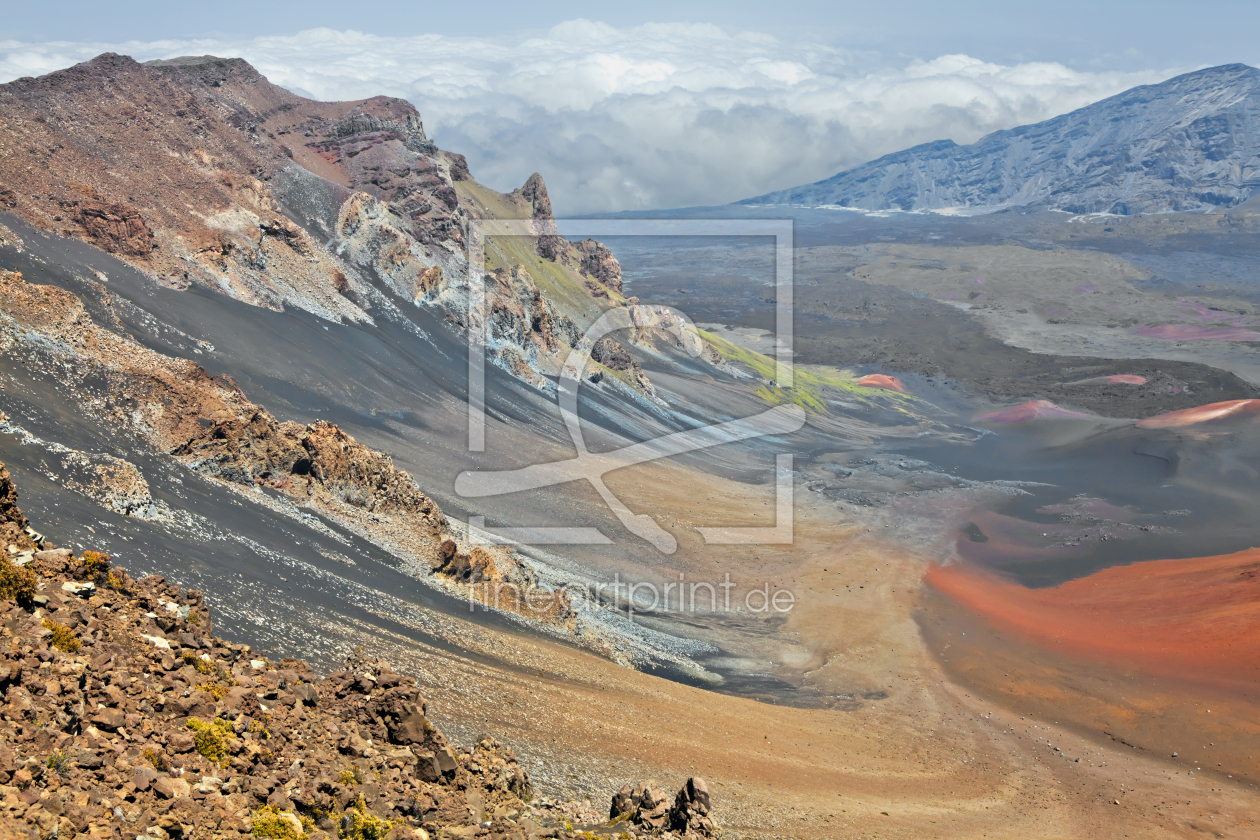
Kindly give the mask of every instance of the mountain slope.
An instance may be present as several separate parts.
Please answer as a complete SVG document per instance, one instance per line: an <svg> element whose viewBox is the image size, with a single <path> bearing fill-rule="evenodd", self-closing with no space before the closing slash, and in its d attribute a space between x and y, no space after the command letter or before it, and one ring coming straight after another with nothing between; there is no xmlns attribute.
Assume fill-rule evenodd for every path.
<svg viewBox="0 0 1260 840"><path fill-rule="evenodd" d="M816 183L746 199L742 204L834 205L869 210L928 210L955 207L1037 206L1074 212L1109 212L1123 215L1177 211L1202 211L1238 205L1252 197L1260 185L1260 70L1239 63L1188 73L1156 85L1141 86L1048 121L989 134L973 144L961 146L948 139L925 144L881 158Z"/></svg>

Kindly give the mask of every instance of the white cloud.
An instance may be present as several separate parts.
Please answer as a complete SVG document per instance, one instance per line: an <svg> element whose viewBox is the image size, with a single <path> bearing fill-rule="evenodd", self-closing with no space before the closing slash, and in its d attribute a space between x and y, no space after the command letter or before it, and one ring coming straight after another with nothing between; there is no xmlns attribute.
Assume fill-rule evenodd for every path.
<svg viewBox="0 0 1260 840"><path fill-rule="evenodd" d="M544 174L558 212L569 213L722 203L827 177L843 169L914 144L944 138L968 143L991 131L1049 118L1137 85L1162 80L1176 71L1081 72L1056 63L995 64L964 55L894 60L817 44L783 43L759 33L730 33L710 24L650 24L622 29L587 20L564 22L544 34L494 39L437 36L387 37L319 28L290 36L113 44L0 42L0 80L45 73L111 50L144 60L205 53L244 57L275 82L320 99L355 99L380 94L407 97L420 108L429 135L443 147L466 154L475 177L501 190L518 186L534 170Z"/></svg>

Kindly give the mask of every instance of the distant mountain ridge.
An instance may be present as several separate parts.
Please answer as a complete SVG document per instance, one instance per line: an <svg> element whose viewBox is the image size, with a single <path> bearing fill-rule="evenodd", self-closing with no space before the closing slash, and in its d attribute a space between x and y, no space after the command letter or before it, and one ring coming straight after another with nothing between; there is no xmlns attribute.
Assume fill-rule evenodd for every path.
<svg viewBox="0 0 1260 840"><path fill-rule="evenodd" d="M1111 212L1123 215L1230 208L1260 193L1260 70L1241 64L1230 64L1185 74L1155 85L1141 86L1053 119L990 134L967 146L948 140L935 141L882 157L818 182L743 200L738 204L775 204L832 205L870 210L927 210L959 207L1039 206L1073 212Z"/></svg>

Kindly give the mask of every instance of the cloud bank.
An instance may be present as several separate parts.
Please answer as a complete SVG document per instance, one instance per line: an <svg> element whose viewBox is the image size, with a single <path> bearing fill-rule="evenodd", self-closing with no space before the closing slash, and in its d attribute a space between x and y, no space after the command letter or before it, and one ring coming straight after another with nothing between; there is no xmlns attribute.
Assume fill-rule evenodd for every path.
<svg viewBox="0 0 1260 840"><path fill-rule="evenodd" d="M143 60L198 54L244 57L277 84L318 99L356 99L381 94L407 98L420 108L428 134L442 147L465 154L476 178L503 191L518 186L535 170L544 176L559 214L718 204L826 178L844 169L918 143L945 138L968 144L991 131L1050 118L1137 85L1160 81L1186 68L1083 72L1055 63L994 64L964 55L943 55L929 60L888 57L819 44L787 43L756 33L731 33L709 24L647 24L626 29L575 19L543 33L491 39L431 35L387 37L326 29L307 30L291 36L119 43L24 43L0 40L0 80L47 73L110 50Z"/></svg>

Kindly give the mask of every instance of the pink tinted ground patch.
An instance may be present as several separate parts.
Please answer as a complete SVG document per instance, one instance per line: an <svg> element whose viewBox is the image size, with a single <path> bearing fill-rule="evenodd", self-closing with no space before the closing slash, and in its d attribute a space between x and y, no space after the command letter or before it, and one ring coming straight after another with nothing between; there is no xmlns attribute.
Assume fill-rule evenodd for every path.
<svg viewBox="0 0 1260 840"><path fill-rule="evenodd" d="M997 423L1014 423L1037 419L1065 418L1072 419L1090 419L1092 415L1063 408L1047 400L1036 400L980 416L976 420Z"/></svg>
<svg viewBox="0 0 1260 840"><path fill-rule="evenodd" d="M1239 421L1248 421L1255 422L1260 420L1260 399L1247 399L1215 403L1166 413L1137 421L1135 426L1147 429L1178 428L1207 423L1221 423Z"/></svg>
<svg viewBox="0 0 1260 840"><path fill-rule="evenodd" d="M906 389L903 383L898 379L889 375L877 374L871 374L862 377L855 382L856 386L871 388L890 390L902 393L906 393Z"/></svg>
<svg viewBox="0 0 1260 840"><path fill-rule="evenodd" d="M1136 327L1133 333L1146 337L1180 341L1189 340L1260 341L1260 332L1239 327L1214 328L1184 324L1165 324L1161 325Z"/></svg>
<svg viewBox="0 0 1260 840"><path fill-rule="evenodd" d="M1141 385L1146 384L1147 380L1145 377L1139 375L1125 374L1117 374L1099 377L1091 381L1102 382L1108 384L1118 384Z"/></svg>
<svg viewBox="0 0 1260 840"><path fill-rule="evenodd" d="M1202 322L1208 322L1233 321L1234 326L1247 326L1247 320L1241 317L1236 313L1227 312L1209 307L1193 299L1184 297L1177 299L1177 304L1194 315ZM1173 309L1175 313L1177 307L1175 305Z"/></svg>

